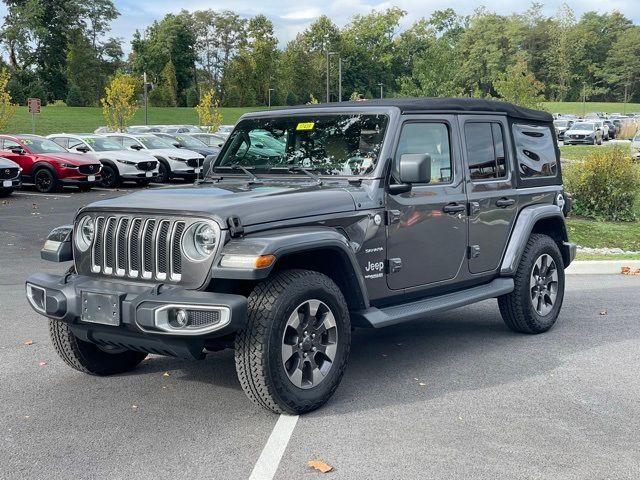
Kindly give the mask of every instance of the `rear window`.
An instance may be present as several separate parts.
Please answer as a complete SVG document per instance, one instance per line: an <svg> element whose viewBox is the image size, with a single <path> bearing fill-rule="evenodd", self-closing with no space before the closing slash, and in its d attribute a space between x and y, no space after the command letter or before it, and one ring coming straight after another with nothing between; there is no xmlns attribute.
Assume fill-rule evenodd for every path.
<svg viewBox="0 0 640 480"><path fill-rule="evenodd" d="M553 139L553 134L550 128L546 126L539 126L520 124L513 124L513 131L516 149L518 166L520 177L524 179L532 178L553 177L557 175L557 162L555 145Z"/></svg>

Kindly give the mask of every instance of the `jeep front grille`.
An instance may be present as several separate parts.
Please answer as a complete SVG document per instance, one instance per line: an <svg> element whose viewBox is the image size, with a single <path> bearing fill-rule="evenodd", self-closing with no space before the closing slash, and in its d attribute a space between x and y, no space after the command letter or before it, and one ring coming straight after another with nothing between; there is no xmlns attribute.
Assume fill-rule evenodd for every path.
<svg viewBox="0 0 640 480"><path fill-rule="evenodd" d="M112 276L136 278L163 281L167 280L177 282L182 278L182 255L180 246L186 223L184 220L172 219L139 218L134 216L97 216L95 222L95 237L91 254L91 272Z"/></svg>

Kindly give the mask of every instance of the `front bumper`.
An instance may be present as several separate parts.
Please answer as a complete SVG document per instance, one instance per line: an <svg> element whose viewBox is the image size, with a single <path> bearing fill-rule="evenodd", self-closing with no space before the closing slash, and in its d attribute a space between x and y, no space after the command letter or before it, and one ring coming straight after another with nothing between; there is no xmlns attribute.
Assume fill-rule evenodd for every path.
<svg viewBox="0 0 640 480"><path fill-rule="evenodd" d="M565 145L574 144L580 144L593 145L596 140L592 137L580 138L581 139L574 138L570 138L566 136L565 135L564 141L563 141Z"/></svg>
<svg viewBox="0 0 640 480"><path fill-rule="evenodd" d="M16 189L21 187L21 176L12 179L0 180L0 191L7 190L11 190Z"/></svg>
<svg viewBox="0 0 640 480"><path fill-rule="evenodd" d="M44 273L35 273L26 280L27 298L33 309L41 315L68 323L76 331L85 333L80 337L99 344L92 336L108 338L114 342L121 337L122 343L146 351L143 346L151 343L160 345L179 344L184 346L204 344L204 340L229 335L244 327L246 320L247 300L244 296L189 290L173 286L147 285L94 279L90 277L72 274L63 277ZM168 325L168 311L183 309L191 315L197 313L198 322L202 322L204 312L217 313L218 322L212 322L199 329L182 328ZM170 355L183 356L174 352Z"/></svg>
<svg viewBox="0 0 640 480"><path fill-rule="evenodd" d="M100 182L102 176L98 173L93 181L89 181L88 176L66 177L60 179L59 181L61 185L68 186L97 186Z"/></svg>

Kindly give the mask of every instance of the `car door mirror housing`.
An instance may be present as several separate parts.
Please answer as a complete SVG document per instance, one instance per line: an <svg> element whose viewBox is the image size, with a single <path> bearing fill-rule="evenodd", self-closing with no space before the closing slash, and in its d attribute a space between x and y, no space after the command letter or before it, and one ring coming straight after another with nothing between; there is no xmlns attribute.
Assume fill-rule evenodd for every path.
<svg viewBox="0 0 640 480"><path fill-rule="evenodd" d="M85 146L79 146L75 149L80 152L85 153L89 152L89 149Z"/></svg>
<svg viewBox="0 0 640 480"><path fill-rule="evenodd" d="M139 145L132 145L131 144L130 149L138 151L142 150L142 147Z"/></svg>
<svg viewBox="0 0 640 480"><path fill-rule="evenodd" d="M16 148L11 148L10 151L15 154L19 155L23 155L25 152L25 150L19 147L14 147Z"/></svg>
<svg viewBox="0 0 640 480"><path fill-rule="evenodd" d="M418 183L429 183L431 178L431 156L428 154L403 154L400 159L398 172L400 182L409 184Z"/></svg>

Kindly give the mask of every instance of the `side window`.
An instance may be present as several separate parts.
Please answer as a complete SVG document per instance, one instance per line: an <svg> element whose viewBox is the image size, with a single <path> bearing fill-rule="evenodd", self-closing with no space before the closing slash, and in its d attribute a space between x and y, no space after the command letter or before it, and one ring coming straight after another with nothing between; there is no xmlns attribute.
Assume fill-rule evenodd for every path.
<svg viewBox="0 0 640 480"><path fill-rule="evenodd" d="M553 134L551 130L548 126L539 126L520 124L513 124L513 131L517 155L518 167L521 178L554 177L557 173L557 162L555 145L553 139Z"/></svg>
<svg viewBox="0 0 640 480"><path fill-rule="evenodd" d="M135 140L130 138L124 137L118 137L121 141L122 145L126 148L130 148L133 146L139 146L139 143Z"/></svg>
<svg viewBox="0 0 640 480"><path fill-rule="evenodd" d="M465 124L465 136L467 155L467 167L469 170L471 180L476 181L489 180L505 178L507 174L504 141L502 127L499 123L491 122L474 122Z"/></svg>
<svg viewBox="0 0 640 480"><path fill-rule="evenodd" d="M10 151L12 149L19 148L23 148L17 142L10 140L4 140L3 149L3 150L8 151Z"/></svg>
<svg viewBox="0 0 640 480"><path fill-rule="evenodd" d="M397 172L397 168L400 158L403 154L429 154L431 158L431 184L451 183L453 174L451 152L449 137L449 130L446 124L442 123L407 123L403 126L394 162L394 172Z"/></svg>

